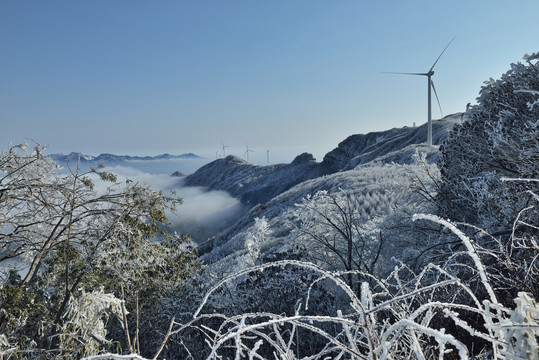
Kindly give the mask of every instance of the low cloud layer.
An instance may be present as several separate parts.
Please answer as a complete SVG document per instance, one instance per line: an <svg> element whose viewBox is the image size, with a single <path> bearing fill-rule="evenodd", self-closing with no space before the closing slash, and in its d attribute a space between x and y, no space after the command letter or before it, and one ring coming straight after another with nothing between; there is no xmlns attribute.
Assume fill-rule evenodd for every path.
<svg viewBox="0 0 539 360"><path fill-rule="evenodd" d="M152 174L132 167L120 166L106 167L104 170L116 174L120 183L128 179L144 186L150 186L156 190L162 190L166 192L173 190L184 202L178 206L178 214L168 214L169 219L173 224L171 229L181 234L188 234L198 243L203 242L234 223L242 213L244 209L239 201L223 191L208 191L199 187L185 187L181 178L175 177L165 174ZM106 184L97 183L97 191L104 191Z"/></svg>
<svg viewBox="0 0 539 360"><path fill-rule="evenodd" d="M210 238L234 223L242 213L243 208L238 200L232 197L228 193L221 191L205 191L201 188L187 187L181 187L177 191L184 202L179 208L178 215L173 218L174 228L178 233L186 233L192 236L196 242L202 242Z"/></svg>

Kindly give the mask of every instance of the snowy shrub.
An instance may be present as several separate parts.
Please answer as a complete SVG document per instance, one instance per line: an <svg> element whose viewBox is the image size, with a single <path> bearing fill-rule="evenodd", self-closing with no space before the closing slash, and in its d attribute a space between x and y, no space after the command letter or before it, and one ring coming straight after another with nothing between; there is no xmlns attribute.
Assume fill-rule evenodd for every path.
<svg viewBox="0 0 539 360"><path fill-rule="evenodd" d="M351 271L356 270L374 274L374 266L378 260L384 240L379 231L379 222L374 221L377 207L387 207L387 202L379 206L380 197L373 193L358 194L353 195L342 190L332 194L325 191L320 191L303 199L297 206L302 209L299 230L304 236L298 237L298 241L303 242L307 256L319 263L324 263L328 269L348 271L348 283L351 287L353 283Z"/></svg>
<svg viewBox="0 0 539 360"><path fill-rule="evenodd" d="M515 305L515 309L507 313L511 318L494 326L492 330L501 332L504 336L507 349L502 354L508 357L512 356L515 358L530 358L539 359L538 331L539 323L537 319L539 319L539 307L536 301L528 294L524 292L519 292L518 297L514 299Z"/></svg>
<svg viewBox="0 0 539 360"><path fill-rule="evenodd" d="M442 185L438 200L442 214L456 221L468 222L494 233L511 229L511 223L522 209L527 207L528 197L522 196L529 190L537 191L537 182L504 182L500 180L504 177L527 179L537 178L539 173L539 70L537 61L539 56L526 56L526 63L511 64L511 69L498 80L490 79L481 90L475 106L466 115L466 121L455 130L441 147L440 167L442 176Z"/></svg>
<svg viewBox="0 0 539 360"><path fill-rule="evenodd" d="M253 229L253 231L249 233L245 242L245 246L248 252L246 262L252 266L256 264L260 256L261 251L261 247L265 240L266 236L271 235L267 221L264 217L262 218L255 218L255 223Z"/></svg>
<svg viewBox="0 0 539 360"><path fill-rule="evenodd" d="M525 63L512 64L511 69L498 80L490 79L481 90L477 103L466 116L466 121L451 134L447 142L442 145L440 166L442 177L441 188L437 198L440 215L453 220L470 224L465 231L476 240L481 249L481 256L497 284L496 288L505 305L509 305L520 290L525 290L537 298L539 294L539 286L535 280L539 275L537 261L539 254L536 242L539 214L536 195L539 191L539 86L538 53L525 57Z"/></svg>

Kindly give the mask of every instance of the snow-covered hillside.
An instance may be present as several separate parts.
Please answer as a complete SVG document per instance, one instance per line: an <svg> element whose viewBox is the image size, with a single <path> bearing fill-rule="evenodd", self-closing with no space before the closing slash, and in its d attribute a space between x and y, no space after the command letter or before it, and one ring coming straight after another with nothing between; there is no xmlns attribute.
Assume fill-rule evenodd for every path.
<svg viewBox="0 0 539 360"><path fill-rule="evenodd" d="M306 252L301 249L302 228L305 224L306 210L300 204L310 201L317 195L326 193L330 196L349 196L362 203L358 206L366 238L381 236L375 229L396 224L402 216L409 218L412 212L429 211L412 188L417 187L417 178L437 176L437 168L433 163L438 159L438 145L444 141L454 126L461 121L461 114L455 114L433 122L433 138L436 145L429 149L424 142L426 135L426 124L416 128L403 128L361 135L352 135L342 142L319 163L309 154L301 154L292 163L269 166L257 166L232 156L214 161L186 178L186 185L204 186L213 190L225 190L242 201L250 210L232 226L199 246L199 250L205 263L210 264L221 273L249 265L252 249L252 241L256 238L259 256L269 259L276 259L288 257L303 258ZM400 252L409 251L405 239L409 226L398 239L391 239L392 248L398 248ZM387 258L404 255L393 252Z"/></svg>
<svg viewBox="0 0 539 360"><path fill-rule="evenodd" d="M433 121L433 148L429 149L425 142L427 135L427 123L417 127L411 127L395 128L390 130L365 134L352 135L339 144L337 148L325 155L323 163L333 171L337 171L354 168L358 165L375 161L380 162L406 164L412 163L412 157L416 150L426 153L429 162L435 162L438 157L437 147L448 138L449 133L455 125L461 123L463 114L458 113Z"/></svg>
<svg viewBox="0 0 539 360"><path fill-rule="evenodd" d="M382 255L384 261L376 265L385 273L392 265L386 261L395 256L401 258L410 250L411 216L413 212L429 212L429 206L414 188L418 186L418 178L425 177L428 170L436 175L437 171L435 164L427 167L423 164L400 165L396 163L360 167L309 180L294 187L274 198L266 204L256 206L233 226L201 247L202 260L220 273L236 271L252 264L258 259L253 259L253 246L257 247L255 253L264 261L290 258L307 260L316 250L313 242L308 233L321 224L315 223L316 214L311 213L313 209L328 213L336 209L331 205L334 199L343 203L352 200L357 211L353 216L357 222L361 224L361 233L367 244L375 243L380 235L380 229L397 226L403 217L407 222L397 236L394 232L386 242L389 244ZM332 230L324 228L324 232ZM414 243L414 248L420 244Z"/></svg>
<svg viewBox="0 0 539 360"><path fill-rule="evenodd" d="M339 171L352 169L359 165L375 162L384 163L411 164L416 151L425 152L430 163L435 162L438 157L438 147L447 137L455 125L461 122L462 114L458 113L433 121L433 142L435 146L429 149L426 145L427 131L427 124L415 128L403 127L374 133L353 135L344 140L333 150L326 154L322 162L316 162L312 155L305 153L298 156L292 163L267 166L254 165L234 156L216 160L204 166L185 179L185 186L201 186L213 190L224 190L240 200L246 205L251 207L259 204L263 204L292 187L307 180L334 173Z"/></svg>

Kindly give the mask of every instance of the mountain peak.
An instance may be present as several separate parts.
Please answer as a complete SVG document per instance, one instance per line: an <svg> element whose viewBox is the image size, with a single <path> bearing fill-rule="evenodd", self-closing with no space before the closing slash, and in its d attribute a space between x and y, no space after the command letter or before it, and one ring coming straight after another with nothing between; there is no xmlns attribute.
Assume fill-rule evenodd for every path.
<svg viewBox="0 0 539 360"><path fill-rule="evenodd" d="M291 164L294 165L308 163L316 163L316 160L312 154L306 152L296 156L296 157L292 162Z"/></svg>

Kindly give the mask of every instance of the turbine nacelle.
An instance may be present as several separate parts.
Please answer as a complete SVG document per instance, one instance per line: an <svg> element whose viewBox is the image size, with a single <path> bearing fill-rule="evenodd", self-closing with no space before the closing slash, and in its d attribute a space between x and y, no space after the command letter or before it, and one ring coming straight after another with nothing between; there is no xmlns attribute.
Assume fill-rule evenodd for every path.
<svg viewBox="0 0 539 360"><path fill-rule="evenodd" d="M428 80L428 131L427 142L429 147L432 146L432 129L431 106L431 89L434 90L435 95L440 109L441 116L443 117L442 109L440 103L434 84L431 78L434 74L434 68L437 63L443 54L449 46L455 39L454 37L445 47L431 67L428 72L424 73L417 73L395 72L387 72L385 73L396 74L410 75L423 76L427 76Z"/></svg>

